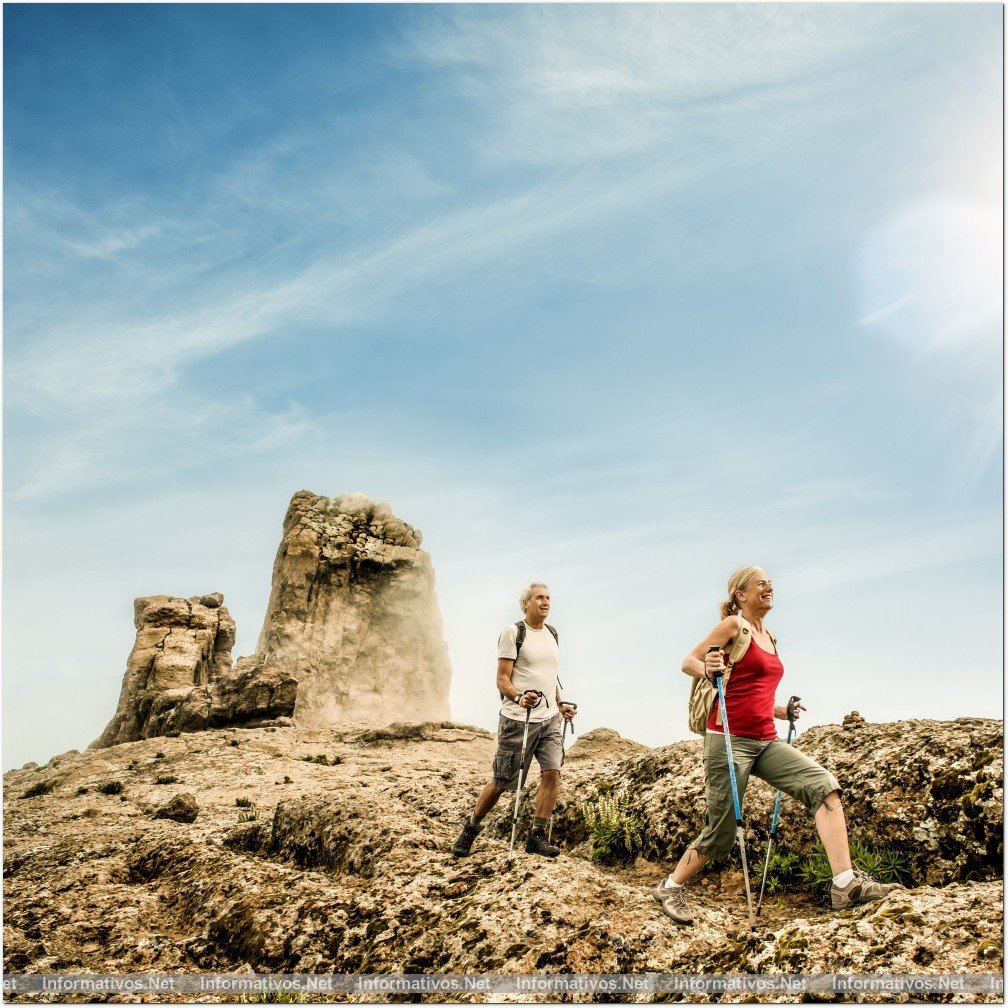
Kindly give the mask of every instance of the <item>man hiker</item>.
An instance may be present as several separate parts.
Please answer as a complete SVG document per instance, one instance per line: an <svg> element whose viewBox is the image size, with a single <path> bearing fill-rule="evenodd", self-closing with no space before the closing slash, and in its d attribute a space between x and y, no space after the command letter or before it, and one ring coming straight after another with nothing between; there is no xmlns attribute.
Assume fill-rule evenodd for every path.
<svg viewBox="0 0 1008 1008"><path fill-rule="evenodd" d="M451 849L456 857L467 856L486 816L505 791L515 791L526 778L533 755L539 763L541 774L536 800L534 826L527 839L526 851L553 858L560 854L560 849L548 841L545 832L559 792L560 770L563 759L563 722L573 720L577 707L562 702L557 674L559 661L558 638L555 629L545 623L550 607L549 588L541 583L531 583L522 590L518 601L525 618L519 623L510 625L501 632L498 645L497 688L502 697L497 744L491 779L483 788L474 810ZM521 758L523 738L526 744L524 766Z"/></svg>

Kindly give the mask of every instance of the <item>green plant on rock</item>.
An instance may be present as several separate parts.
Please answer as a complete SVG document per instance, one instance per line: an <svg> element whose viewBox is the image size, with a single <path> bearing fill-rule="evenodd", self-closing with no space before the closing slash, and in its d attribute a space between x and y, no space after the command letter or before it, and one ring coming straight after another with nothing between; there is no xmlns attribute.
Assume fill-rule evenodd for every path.
<svg viewBox="0 0 1008 1008"><path fill-rule="evenodd" d="M160 785L176 783L178 779L176 775L170 774L160 775L156 777L155 784Z"/></svg>
<svg viewBox="0 0 1008 1008"><path fill-rule="evenodd" d="M40 781L26 789L20 796L21 799L26 799L50 793L55 788L55 781L49 780L47 781Z"/></svg>
<svg viewBox="0 0 1008 1008"><path fill-rule="evenodd" d="M902 883L909 881L909 875L903 855L889 848L875 847L858 840L853 840L850 845L851 858L853 866L872 876L880 882L889 883L895 882ZM820 847L798 868L798 876L805 885L811 888L828 888L832 882L833 874L824 850Z"/></svg>
<svg viewBox="0 0 1008 1008"><path fill-rule="evenodd" d="M766 894L773 895L800 882L799 873L802 864L800 855L796 852L780 846L776 846L771 849L768 865L766 871Z"/></svg>
<svg viewBox="0 0 1008 1008"><path fill-rule="evenodd" d="M591 857L597 864L610 865L629 862L641 852L643 825L641 820L635 815L625 794L599 794L595 801L584 806L583 817L592 841Z"/></svg>
<svg viewBox="0 0 1008 1008"><path fill-rule="evenodd" d="M253 802L247 797L240 797L235 799L235 803L237 807L244 808L249 808L253 807Z"/></svg>
<svg viewBox="0 0 1008 1008"><path fill-rule="evenodd" d="M237 819L238 823L243 823L258 820L258 810L253 806L247 810L240 813Z"/></svg>
<svg viewBox="0 0 1008 1008"><path fill-rule="evenodd" d="M107 795L112 795L119 794L124 790L124 786L121 781L112 780L103 783L98 786L97 789L100 793Z"/></svg>

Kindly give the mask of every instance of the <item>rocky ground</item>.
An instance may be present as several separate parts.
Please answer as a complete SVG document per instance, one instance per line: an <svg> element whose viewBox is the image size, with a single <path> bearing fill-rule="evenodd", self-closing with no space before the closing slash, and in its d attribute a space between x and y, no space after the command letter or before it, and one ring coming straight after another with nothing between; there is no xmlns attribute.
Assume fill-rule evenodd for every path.
<svg viewBox="0 0 1008 1008"><path fill-rule="evenodd" d="M853 834L868 844L899 850L908 887L873 905L835 914L817 893L790 889L770 897L755 930L749 930L737 863L709 871L691 890L696 926L682 929L665 917L649 894L704 816L698 740L650 750L601 729L578 741L570 752L554 833L566 850L557 862L517 853L517 872L506 872L508 811L501 802L469 859L455 860L447 851L487 774L495 741L487 731L449 723L357 729L277 727L208 731L72 753L4 774L4 972L365 972L598 973L801 972L1002 973L1002 725L978 719L870 725L852 716L842 725L809 729L798 741L842 779ZM602 868L592 862L582 806L612 796L636 813L642 824L641 857L627 867ZM751 857L760 867L774 792L757 782L747 800ZM785 802L780 845L807 858L813 851L812 831L800 810ZM190 821L156 817L174 799L173 815ZM979 996L945 995L942 1000L980 1000Z"/></svg>

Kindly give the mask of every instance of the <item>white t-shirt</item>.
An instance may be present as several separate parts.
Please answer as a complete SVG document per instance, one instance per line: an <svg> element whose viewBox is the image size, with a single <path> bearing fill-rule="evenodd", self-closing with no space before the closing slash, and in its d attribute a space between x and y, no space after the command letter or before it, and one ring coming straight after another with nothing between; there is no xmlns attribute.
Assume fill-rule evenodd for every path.
<svg viewBox="0 0 1008 1008"><path fill-rule="evenodd" d="M556 698L559 651L557 643L551 632L544 626L537 630L526 625L526 634L519 654L516 647L517 635L517 625L511 624L500 634L498 658L513 659L517 656L511 680L515 690L541 690L546 697L538 706L532 709L529 717L529 721L544 721L553 717L557 712ZM501 709L502 715L511 719L525 721L526 711L506 696Z"/></svg>

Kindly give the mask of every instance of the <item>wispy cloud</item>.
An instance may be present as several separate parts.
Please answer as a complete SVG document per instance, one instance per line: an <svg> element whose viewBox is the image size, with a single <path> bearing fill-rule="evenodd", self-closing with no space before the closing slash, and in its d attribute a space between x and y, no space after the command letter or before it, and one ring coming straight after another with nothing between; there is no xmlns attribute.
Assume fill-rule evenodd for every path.
<svg viewBox="0 0 1008 1008"><path fill-rule="evenodd" d="M678 5L584 6L573 8L561 6L524 7L517 13L488 15L484 10L455 9L412 37L404 55L451 71L450 86L490 107L493 117L478 130L475 139L493 158L553 165L638 155L658 144L682 142L684 117L701 109L707 118L742 101L750 102L755 89L777 85L801 86L882 40L895 29L882 9L855 15L839 6L818 9L815 16L798 5ZM796 96L777 92L773 98L793 104Z"/></svg>

